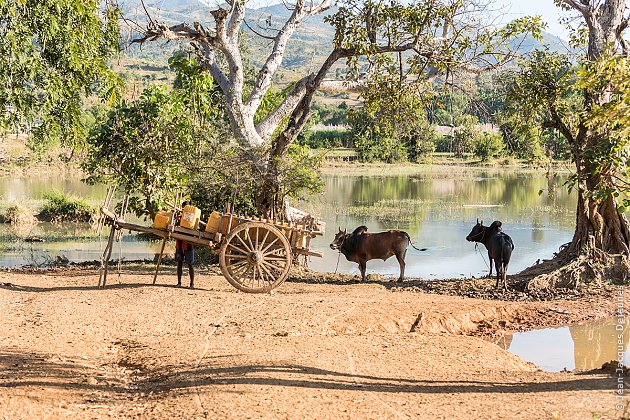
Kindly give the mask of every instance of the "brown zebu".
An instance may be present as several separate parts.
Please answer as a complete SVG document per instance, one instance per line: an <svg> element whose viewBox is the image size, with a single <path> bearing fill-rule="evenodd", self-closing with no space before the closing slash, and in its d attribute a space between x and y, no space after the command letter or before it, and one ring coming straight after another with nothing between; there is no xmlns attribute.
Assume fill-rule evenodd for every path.
<svg viewBox="0 0 630 420"><path fill-rule="evenodd" d="M391 256L395 255L400 265L400 275L398 281L403 281L405 266L405 259L407 248L410 244L413 248L424 252L426 248L421 249L417 248L413 245L410 237L406 232L398 230L392 230L376 233L368 233L366 226L359 226L352 233L348 234L346 229L340 230L335 236L334 240L330 245L331 249L338 250L345 256L347 260L358 263L361 273L362 281L365 281L366 262L373 259L381 259L385 261Z"/></svg>

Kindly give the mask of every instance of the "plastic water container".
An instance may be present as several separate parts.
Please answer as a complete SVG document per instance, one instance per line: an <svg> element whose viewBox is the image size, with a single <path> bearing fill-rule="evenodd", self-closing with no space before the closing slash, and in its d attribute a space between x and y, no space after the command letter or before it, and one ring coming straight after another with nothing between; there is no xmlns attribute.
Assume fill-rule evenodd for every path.
<svg viewBox="0 0 630 420"><path fill-rule="evenodd" d="M211 233L215 233L219 231L221 222L221 213L214 211L208 216L208 221L205 228L205 232Z"/></svg>
<svg viewBox="0 0 630 420"><path fill-rule="evenodd" d="M188 205L183 208L182 215L180 223L180 226L190 229L198 229L199 222L201 215L201 210L196 207L191 205Z"/></svg>
<svg viewBox="0 0 630 420"><path fill-rule="evenodd" d="M239 224L238 220L236 219L237 215L236 214L232 214L233 217L230 225L229 217L230 219L230 214L224 214L223 218L223 222L221 228L221 234L226 235Z"/></svg>
<svg viewBox="0 0 630 420"><path fill-rule="evenodd" d="M171 212L163 211L158 211L156 215L155 216L152 227L158 229L166 229L168 226L170 222L171 218Z"/></svg>

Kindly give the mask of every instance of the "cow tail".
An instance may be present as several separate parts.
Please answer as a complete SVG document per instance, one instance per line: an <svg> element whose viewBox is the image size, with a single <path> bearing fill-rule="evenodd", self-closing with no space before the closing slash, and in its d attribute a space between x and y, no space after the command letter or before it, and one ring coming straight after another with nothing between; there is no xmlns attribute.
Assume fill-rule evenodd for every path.
<svg viewBox="0 0 630 420"><path fill-rule="evenodd" d="M425 248L421 248L423 249L418 248L413 244L411 239L408 233L406 232L404 232L408 240L410 245L415 249L419 251L424 251L428 250Z"/></svg>

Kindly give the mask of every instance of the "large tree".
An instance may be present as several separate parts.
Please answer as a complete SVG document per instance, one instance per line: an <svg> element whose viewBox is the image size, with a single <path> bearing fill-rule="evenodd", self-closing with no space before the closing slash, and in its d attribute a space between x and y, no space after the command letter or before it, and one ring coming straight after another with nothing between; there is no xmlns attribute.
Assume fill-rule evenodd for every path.
<svg viewBox="0 0 630 420"><path fill-rule="evenodd" d="M573 182L578 198L575 235L563 255L571 256L600 251L611 254L629 254L630 226L624 214L623 193L628 190L624 172L627 167L629 125L624 117L629 95L625 87L630 73L627 60L628 52L623 33L628 26L629 18L625 0L592 1L556 0L557 4L565 9L580 12L581 23L575 30L572 41L575 45L584 47L584 53L576 59L578 64L572 64L570 57L538 51L526 62L508 85L508 94L517 113L523 117L522 123L529 125L532 116L537 115L543 127L554 129L568 141L576 170Z"/></svg>
<svg viewBox="0 0 630 420"><path fill-rule="evenodd" d="M592 124L593 112L613 100L612 95L616 87L610 83L599 83L599 85L584 86L581 93L584 112L578 116L578 121L573 130L558 115L549 123L566 137L570 144L577 172L577 184L578 202L575 234L567 251L577 254L589 246L608 253L629 255L630 235L630 226L626 217L619 209L616 197L618 193L616 178L618 174L618 166L604 163L598 157L609 156L616 134L604 127ZM629 20L626 0L606 0L602 1L586 0L556 0L557 4L567 9L573 9L581 15L588 33L585 60L592 66L601 60L605 60L607 54L628 54L627 46L622 34L628 26ZM587 67L587 71L594 71L593 67Z"/></svg>
<svg viewBox="0 0 630 420"><path fill-rule="evenodd" d="M242 27L246 21L248 0L228 0L225 6L210 11L212 24L209 28L198 22L170 25L154 20L150 15L148 25L136 42L154 41L159 39L189 41L201 66L210 72L224 94L226 108L235 140L246 148L264 148L266 159L255 163L263 170L265 181L258 201L259 210L263 212L279 205L282 180L278 170L282 158L307 122L314 95L318 90L345 91L365 88L365 80L373 81L383 74L398 74L400 82L422 85L436 78L460 71L480 72L498 67L515 57L508 42L521 33L539 34L540 18L522 18L500 28L485 22L484 14L489 11L483 2L464 0L414 0L402 3L396 1L344 0L337 3L331 0L285 2L291 12L289 18L279 27L255 32L255 36L266 38L271 45L269 53L258 71L250 91L246 91L243 54L241 48ZM335 36L329 53L319 68L296 80L280 104L269 112L258 123L254 118L282 63L289 41L307 18L324 12L334 6L338 9L326 20L335 28ZM333 65L344 58L352 70L347 80L327 80L327 74Z"/></svg>
<svg viewBox="0 0 630 420"><path fill-rule="evenodd" d="M623 36L630 20L625 0L556 0L556 4L564 9L579 12L578 25L574 30L571 42L577 47L583 47L583 53L574 60L567 56L540 51L532 55L508 81L506 86L512 109L522 125L531 127L535 121L543 128L555 130L568 143L576 170L570 184L577 192L576 226L573 238L550 264L552 268L563 266L536 279L534 286L576 285L582 276L599 278L603 275L620 279L629 275L630 226L624 213L629 206L630 122L628 111L630 107L630 63L627 46ZM531 273L541 270L532 267Z"/></svg>

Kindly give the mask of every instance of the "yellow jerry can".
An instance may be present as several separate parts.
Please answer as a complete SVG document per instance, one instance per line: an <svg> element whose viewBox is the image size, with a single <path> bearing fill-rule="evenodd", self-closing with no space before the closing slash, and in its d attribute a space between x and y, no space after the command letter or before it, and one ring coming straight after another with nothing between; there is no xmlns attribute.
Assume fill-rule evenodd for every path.
<svg viewBox="0 0 630 420"><path fill-rule="evenodd" d="M182 215L180 223L180 226L190 229L198 229L199 222L201 215L201 210L196 207L191 205L188 205L183 208Z"/></svg>
<svg viewBox="0 0 630 420"><path fill-rule="evenodd" d="M239 221L235 218L239 215L235 214L232 214L233 218L232 217L231 225L229 219L231 214L227 213L223 215L223 220L221 230L222 235L226 235L239 224Z"/></svg>
<svg viewBox="0 0 630 420"><path fill-rule="evenodd" d="M208 221L205 228L205 232L214 233L218 232L220 228L221 220L221 213L214 211L208 216Z"/></svg>
<svg viewBox="0 0 630 420"><path fill-rule="evenodd" d="M171 212L163 211L158 211L156 215L155 216L154 221L152 227L158 229L166 229L170 223L171 217L172 216Z"/></svg>

